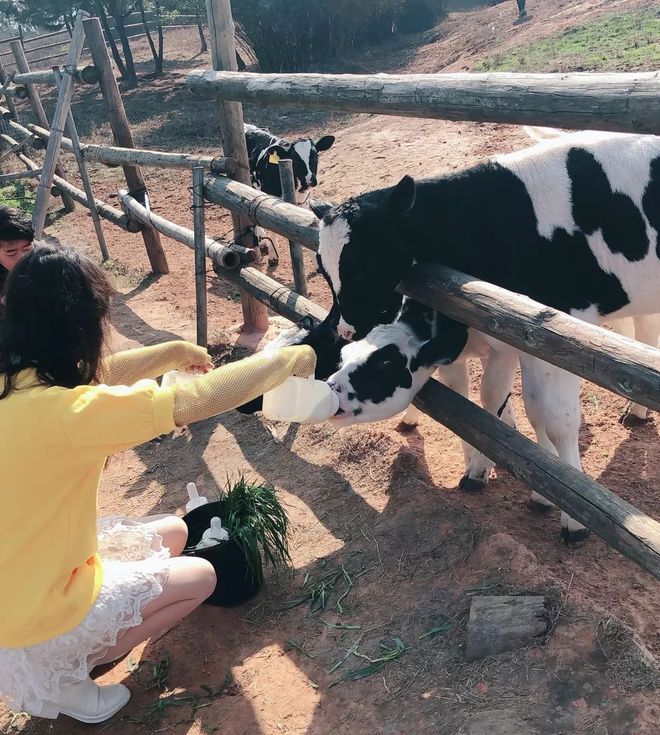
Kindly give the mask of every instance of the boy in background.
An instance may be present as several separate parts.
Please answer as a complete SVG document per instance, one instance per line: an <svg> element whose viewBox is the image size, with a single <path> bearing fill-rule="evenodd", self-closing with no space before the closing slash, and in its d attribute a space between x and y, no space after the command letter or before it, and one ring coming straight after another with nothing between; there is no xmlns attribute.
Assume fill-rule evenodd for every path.
<svg viewBox="0 0 660 735"><path fill-rule="evenodd" d="M7 275L20 260L33 249L34 230L30 219L19 209L0 205L0 291L3 286Z"/></svg>

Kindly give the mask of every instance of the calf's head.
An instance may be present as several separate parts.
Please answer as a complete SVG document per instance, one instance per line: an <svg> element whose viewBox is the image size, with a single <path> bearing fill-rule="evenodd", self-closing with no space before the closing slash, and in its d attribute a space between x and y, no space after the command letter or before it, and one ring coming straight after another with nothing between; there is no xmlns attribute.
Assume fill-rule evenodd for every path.
<svg viewBox="0 0 660 735"><path fill-rule="evenodd" d="M316 201L310 201L310 207L321 221L317 262L320 270L331 288L340 315L338 333L346 339L361 339L375 326L392 322L401 306L402 297L395 291L400 279L414 262L405 233L405 218L413 207L415 199L415 181L406 175L395 187L354 197L338 206Z"/></svg>
<svg viewBox="0 0 660 735"><path fill-rule="evenodd" d="M363 340L348 344L341 350L341 364L339 370L329 377L327 382L339 397L339 412L330 420L334 425L341 426L378 421L390 418L403 411L410 405L414 397L431 376L436 366L451 364L463 350L467 341L467 328L443 317L437 317L442 322L437 336L427 339L420 338L411 327L402 322L376 326Z"/></svg>
<svg viewBox="0 0 660 735"><path fill-rule="evenodd" d="M280 159L290 159L292 162L297 196L300 203L304 200L309 189L317 186L318 165L319 153L329 150L335 142L334 136L324 136L317 141L307 138L291 143L283 141L272 145L264 151L257 166L257 171L259 183L263 191L281 197L281 189L278 163Z"/></svg>

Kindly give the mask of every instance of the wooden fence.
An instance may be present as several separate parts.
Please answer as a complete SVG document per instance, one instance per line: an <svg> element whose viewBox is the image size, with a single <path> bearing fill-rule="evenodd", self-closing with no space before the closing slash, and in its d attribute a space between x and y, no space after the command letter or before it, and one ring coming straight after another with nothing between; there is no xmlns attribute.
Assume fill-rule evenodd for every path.
<svg viewBox="0 0 660 735"><path fill-rule="evenodd" d="M130 189L120 191L123 213L95 200L100 216L127 230L164 234L211 259L217 274L242 289L247 327L257 325L253 304L262 304L292 320L308 317L318 323L326 317L325 309L261 272L258 254L250 244L245 225L259 225L309 249L317 250L319 229L311 212L254 190L246 183L247 157L238 132L243 117L239 100L270 104L285 103L341 110L446 118L660 133L660 78L658 74L566 75L439 75L420 76L248 75L235 72L234 30L229 0L210 0L214 70L191 72L187 84L192 90L219 98L225 123L229 120L234 140L224 159L135 149L107 57L97 20L84 21L95 52L95 62L113 126L115 146L80 145L81 157L124 167ZM399 290L466 324L649 407L660 410L660 351L618 336L503 289L440 266L418 265L404 278ZM660 524L465 399L431 380L414 400L420 408L585 524L614 548L660 579ZM194 169L198 188L202 179L199 167L206 169L201 192L196 191L196 205L208 201L222 205L234 214L235 241L218 242L170 221L152 212L146 193L129 176L141 165ZM9 129L23 139L49 139L52 134L44 125L25 127L15 120L10 109L0 108ZM52 183L86 206L94 206L82 192L56 176ZM39 166L22 152L16 137L6 140L29 172L38 172ZM75 142L62 137L62 150L73 151ZM559 90L563 104L556 104Z"/></svg>

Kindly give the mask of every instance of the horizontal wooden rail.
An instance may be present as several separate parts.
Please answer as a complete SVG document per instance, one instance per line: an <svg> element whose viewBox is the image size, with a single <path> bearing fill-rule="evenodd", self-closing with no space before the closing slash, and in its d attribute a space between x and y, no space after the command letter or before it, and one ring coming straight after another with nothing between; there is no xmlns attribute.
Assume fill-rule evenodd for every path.
<svg viewBox="0 0 660 735"><path fill-rule="evenodd" d="M278 198L260 192L244 184L230 179L211 176L205 176L204 196L207 200L225 207L234 212L245 216L254 223L314 250L318 250L318 221L315 215L310 211L285 202Z"/></svg>
<svg viewBox="0 0 660 735"><path fill-rule="evenodd" d="M39 168L34 170L21 171L13 173L0 174L0 185L27 178L31 178L35 177L40 176L42 169Z"/></svg>
<svg viewBox="0 0 660 735"><path fill-rule="evenodd" d="M194 250L194 232L152 212L130 195L127 190L121 189L118 194L123 207L130 215L145 225L152 227L161 233L181 243ZM209 258L220 267L227 269L233 269L238 268L241 262L241 255L245 258L254 257L254 252L247 249L238 250L238 246L231 246L206 237L206 251Z"/></svg>
<svg viewBox="0 0 660 735"><path fill-rule="evenodd" d="M126 231L135 233L141 231L142 225L119 210L112 207L101 200L95 199L96 204L99 215L115 225ZM89 209L89 203L85 192L72 185L64 179L56 175L53 178L53 183L56 188L68 194L73 199ZM37 172L41 170L37 164L22 153L16 152L18 159L31 171ZM16 141L7 135L0 135L0 138L10 145L17 145Z"/></svg>
<svg viewBox="0 0 660 735"><path fill-rule="evenodd" d="M24 73L16 73L13 80L15 84L20 85L31 83L42 83L57 86L57 81L51 68L46 70L37 70ZM77 82L85 84L96 84L100 78L100 74L94 65L87 65L85 66L78 66L74 75L74 78Z"/></svg>
<svg viewBox="0 0 660 735"><path fill-rule="evenodd" d="M660 410L660 350L592 325L517 294L443 266L424 263L416 265L400 284L399 290L406 295L503 342L576 374L631 400L656 410Z"/></svg>
<svg viewBox="0 0 660 735"><path fill-rule="evenodd" d="M537 492L553 502L599 536L613 548L636 563L656 578L660 580L660 524L579 471L569 466L489 413L432 378L416 396L414 403L422 411L445 426L491 459L507 469Z"/></svg>
<svg viewBox="0 0 660 735"><path fill-rule="evenodd" d="M296 106L356 113L371 113L454 120L465 120L526 125L541 125L573 129L595 129L624 132L660 134L660 72L630 73L558 73L552 74L476 73L456 73L421 75L262 74L205 70L194 70L187 75L187 87L205 98L216 97L226 100L272 105Z"/></svg>
<svg viewBox="0 0 660 735"><path fill-rule="evenodd" d="M81 148L85 161L98 161L110 165L137 164L147 166L168 168L191 169L197 166L201 166L219 175L224 174L228 175L234 172L237 164L236 160L226 157L218 157L181 153L172 153L146 149L126 148L114 146L104 146L82 143ZM50 136L50 131L31 123L28 128L33 133L46 141ZM74 152L70 138L62 137L61 148L69 152Z"/></svg>
<svg viewBox="0 0 660 735"><path fill-rule="evenodd" d="M218 256L219 251L227 247L207 237L206 242L207 256L215 263L218 275L250 293L277 313L295 322L308 315L314 322L319 323L325 319L327 312L318 305L252 267L244 266L234 269L227 269L221 265L222 258ZM131 214L144 223L152 226L160 232L189 247L194 243L194 235L193 231L154 215L122 190L120 194L123 203Z"/></svg>

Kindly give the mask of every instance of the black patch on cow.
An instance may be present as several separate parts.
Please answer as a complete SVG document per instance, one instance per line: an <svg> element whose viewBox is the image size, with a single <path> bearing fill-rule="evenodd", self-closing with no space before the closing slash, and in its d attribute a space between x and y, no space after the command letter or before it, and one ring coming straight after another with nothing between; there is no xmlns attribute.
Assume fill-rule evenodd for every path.
<svg viewBox="0 0 660 735"><path fill-rule="evenodd" d="M631 262L641 260L648 254L649 244L644 221L641 212L629 196L620 192L614 192L604 170L592 153L583 148L571 148L567 156L567 169L571 182L572 210L574 219L578 227L587 235L591 235L600 230L609 249L614 253L621 253Z"/></svg>
<svg viewBox="0 0 660 735"><path fill-rule="evenodd" d="M414 372L421 367L430 367L434 365L448 365L455 361L464 349L468 339L468 328L461 324L441 314L437 314L436 331L436 336L424 343L411 363L411 370Z"/></svg>
<svg viewBox="0 0 660 735"><path fill-rule="evenodd" d="M399 387L409 389L412 385L412 376L408 368L407 360L396 345L391 344L377 350L370 355L367 360L352 371L349 376L350 384L360 404L369 401L375 404L381 403L393 395Z"/></svg>
<svg viewBox="0 0 660 735"><path fill-rule="evenodd" d="M397 320L403 322L409 326L420 340L429 340L434 334L433 330L436 322L436 316L434 310L411 299L404 299L399 316Z"/></svg>
<svg viewBox="0 0 660 735"><path fill-rule="evenodd" d="M650 180L645 190L642 200L642 204L645 216L656 232L656 253L658 258L660 258L660 156L651 162L650 171Z"/></svg>
<svg viewBox="0 0 660 735"><path fill-rule="evenodd" d="M497 411L497 415L500 419L501 417L503 412L507 404L510 399L512 394L510 393L509 393L502 404Z"/></svg>
<svg viewBox="0 0 660 735"><path fill-rule="evenodd" d="M341 285L339 307L345 320L357 328L359 338L393 312L397 300L395 287L414 261L439 262L566 312L596 307L601 315L611 314L630 302L617 276L601 269L582 231L570 233L559 227L550 239L540 235L532 200L522 180L510 170L495 162L489 162L453 175L416 181L415 204L410 213L397 219L388 212L387 203L391 189L380 190L356 197L326 213L323 222L331 222L338 216L346 217L350 227L350 241L342 250L339 266ZM580 216L595 222L596 216L582 212ZM617 227L606 223L608 232Z"/></svg>

